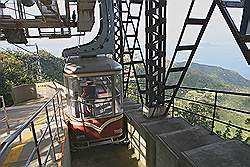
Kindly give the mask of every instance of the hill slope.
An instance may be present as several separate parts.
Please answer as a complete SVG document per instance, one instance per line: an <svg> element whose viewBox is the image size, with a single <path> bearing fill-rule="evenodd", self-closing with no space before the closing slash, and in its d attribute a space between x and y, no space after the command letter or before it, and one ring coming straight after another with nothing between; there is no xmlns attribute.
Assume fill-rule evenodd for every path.
<svg viewBox="0 0 250 167"><path fill-rule="evenodd" d="M189 69L182 85L185 86L197 87L202 88L206 88L224 90L246 89L250 89L250 80L248 80L243 77L238 73L234 71L226 69L216 66L212 66L195 63L192 63L191 67ZM179 62L178 67L180 64L184 64Z"/></svg>
<svg viewBox="0 0 250 167"><path fill-rule="evenodd" d="M3 95L5 99L7 105L12 105L11 91L12 87L23 84L29 84L38 82L51 81L63 82L63 71L64 63L63 59L56 57L45 51L41 50L39 53L40 57L39 57L42 69L42 76L38 76L38 62L37 64L38 57L34 55L23 53L25 52L16 51L0 52L0 95Z"/></svg>

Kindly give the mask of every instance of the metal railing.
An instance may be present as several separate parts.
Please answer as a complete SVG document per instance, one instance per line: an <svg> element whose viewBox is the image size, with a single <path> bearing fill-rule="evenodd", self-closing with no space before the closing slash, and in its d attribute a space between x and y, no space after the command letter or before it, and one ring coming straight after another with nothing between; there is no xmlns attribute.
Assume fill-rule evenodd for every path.
<svg viewBox="0 0 250 167"><path fill-rule="evenodd" d="M5 101L3 96L0 96L1 105L2 107L0 109L1 112L3 112L3 118L0 119L2 120L0 121L5 122L6 126L7 133L9 134L10 132L10 127L9 123L8 116L5 104Z"/></svg>
<svg viewBox="0 0 250 167"><path fill-rule="evenodd" d="M3 161L5 153L6 154L7 154L12 145L13 145L18 137L21 136L25 129L26 129L30 128L33 136L34 147L33 148L25 163L25 166L29 166L32 161L36 158L37 158L38 164L40 166L45 166L48 161L49 156L51 153L51 148L52 150L53 160L56 161L56 151L54 142L57 137L59 143L61 138L60 135L60 128L63 132L63 125L62 121L63 107L62 95L60 90L58 90L54 95L35 112L31 117L12 134L0 145L0 158L1 162ZM43 116L46 121L44 123L46 126L44 131L43 131L40 136L36 131L38 131L38 127L36 130L35 122L38 117ZM48 134L49 136L50 143L45 157L43 159L39 148L41 144L45 139ZM55 123L54 127L51 125ZM35 157L35 154L37 154L37 157Z"/></svg>
<svg viewBox="0 0 250 167"><path fill-rule="evenodd" d="M250 93L243 93L217 90L188 87L180 87L179 93L177 95L172 105L172 110L169 111L173 118L175 115L184 117L186 119L190 122L196 124L183 115L189 115L195 120L200 120L200 124L206 125L211 131L211 133L216 132L216 125L219 124L243 131L245 133L250 133L250 105L246 109L242 109L230 107L224 104L220 104L220 99L222 96L227 96L228 98L231 96L236 96L230 98L241 98L243 97L249 99L249 104L250 102ZM240 126L238 122L230 122L230 120L224 120L219 118L218 115L222 109L224 113L232 113L239 114L241 118L245 117L249 119L249 126ZM204 93L209 93L213 96L210 102L193 99L184 97L188 91L195 91ZM204 113L194 112L191 107L187 105L185 107L183 104L186 102L196 104L203 107L208 110L209 114L204 115ZM135 101L139 102L138 99L138 93L136 89L130 88L128 91L128 97ZM165 95L167 100L171 96ZM250 134L249 137L250 139Z"/></svg>
<svg viewBox="0 0 250 167"><path fill-rule="evenodd" d="M219 123L223 125L238 129L248 133L250 132L250 128L242 127L236 124L229 121L229 122L226 121L219 118L218 117L219 112L223 110L233 113L241 114L242 118L245 115L250 116L250 110L249 106L245 109L241 109L229 107L224 105L220 105L217 103L220 103L218 99L220 95L234 96L248 98L250 102L250 94L248 93L243 93L224 91L213 90L209 89L205 89L186 87L180 87L180 91L178 91L183 93L181 93L175 97L174 103L172 105L172 117L176 116L174 115L182 116L186 114L193 116L194 120L204 119L208 120L210 124L206 124L211 131L212 132L216 131L215 130L215 123ZM212 94L213 101L211 102L202 101L183 97L179 96L183 96L186 90L186 94L189 91L196 91L204 94L208 92ZM194 112L195 108L193 111L191 106L189 109L188 106L180 106L180 104L184 104L181 102L186 102L184 101L188 102L202 106L207 106L207 107L203 109L213 110L211 111L207 111L207 112L211 113L207 115L203 115L200 113Z"/></svg>

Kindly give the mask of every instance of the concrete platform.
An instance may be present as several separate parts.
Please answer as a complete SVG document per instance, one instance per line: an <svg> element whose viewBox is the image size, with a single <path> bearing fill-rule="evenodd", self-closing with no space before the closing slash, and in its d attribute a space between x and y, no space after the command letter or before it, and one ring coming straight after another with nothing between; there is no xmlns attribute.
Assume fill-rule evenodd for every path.
<svg viewBox="0 0 250 167"><path fill-rule="evenodd" d="M146 132L146 136L145 138L147 150L146 148L146 161L147 167L155 167L156 165L156 143L157 135L159 135L163 133L167 133L180 130L185 129L192 127L189 123L182 118L178 117L176 118L168 118L156 121L144 123L142 125Z"/></svg>
<svg viewBox="0 0 250 167"><path fill-rule="evenodd" d="M128 146L124 144L125 145L114 145L108 144L110 145L104 145L96 147L92 147L85 149L81 151L75 152L72 153L72 162L71 166L74 167L143 167L141 166L140 166L138 161L134 156L133 150L128 150L127 148Z"/></svg>
<svg viewBox="0 0 250 167"><path fill-rule="evenodd" d="M220 142L224 141L221 138L216 135L211 135L209 131L205 128L201 126L197 126L187 129L181 130L173 132L160 135L159 136L157 141L156 142L156 166L159 167L183 167L179 165L179 161L181 156L181 152L194 149L203 146L214 143Z"/></svg>
<svg viewBox="0 0 250 167"><path fill-rule="evenodd" d="M26 162L34 147L34 142L32 133L30 128L26 128L22 133L19 138L16 139L11 146L7 151L0 161L0 166L7 167L17 167L24 166ZM17 105L7 108L9 119L9 123L11 127L10 135L11 134L20 126L44 104L47 100L47 98L39 98L41 99L36 99L21 103ZM63 155L67 155L70 158L69 154L66 153L70 150L65 146L68 146L67 141L68 143L67 136L65 138L64 134L67 134L67 127L64 123L63 129L59 128L59 133L60 139L58 139L58 135L56 129L56 125L55 120L50 123L51 127L52 133L57 136L54 140L54 144L57 158L56 156L57 161L55 161L53 156L52 151L50 152L46 166L60 166L60 164L67 164L69 160L66 159L66 161L62 159ZM47 126L47 121L45 113L44 109L34 121L37 138L39 140L41 136L44 132ZM48 130L47 131L39 147L41 155L42 161L45 161L46 154L49 148L51 143ZM54 114L52 104L49 104L48 106L49 116L51 120ZM5 130L1 132L1 144L9 135ZM31 162L30 166L38 166L37 156L35 155ZM57 119L60 127L60 125L59 116Z"/></svg>
<svg viewBox="0 0 250 167"><path fill-rule="evenodd" d="M6 122L4 121L0 121L0 128L1 126L0 133L0 143L1 143L7 138L9 134L6 132L10 131L11 134L21 125L36 111L48 100L45 98L39 98L39 99L27 101L26 103L21 103L14 106L8 107L6 108L8 116L8 121L10 128L11 129L7 129ZM3 114L3 112L0 112L0 118L4 117Z"/></svg>
<svg viewBox="0 0 250 167"><path fill-rule="evenodd" d="M181 162L181 166L184 167L249 167L250 165L250 146L246 144L236 140L232 140L234 141L228 141L209 145L201 147L188 151L183 152L182 154L184 158Z"/></svg>
<svg viewBox="0 0 250 167"><path fill-rule="evenodd" d="M145 130L142 125L142 123L147 123L164 119L163 117L161 118L147 118L147 117L143 115L142 108L143 107L135 108L130 106L136 106L136 103L130 100L128 100L125 104L124 110L124 114L126 118L127 128L128 138L130 141L129 149L133 149L135 153L137 159L142 166L146 166L146 140L145 142L146 134L147 133ZM128 106L128 108L125 107Z"/></svg>

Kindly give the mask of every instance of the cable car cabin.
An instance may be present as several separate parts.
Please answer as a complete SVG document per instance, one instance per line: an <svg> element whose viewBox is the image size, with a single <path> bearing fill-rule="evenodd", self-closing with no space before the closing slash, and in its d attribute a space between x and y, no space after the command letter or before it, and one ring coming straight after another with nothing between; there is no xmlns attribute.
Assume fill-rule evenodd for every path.
<svg viewBox="0 0 250 167"><path fill-rule="evenodd" d="M85 147L97 142L102 143L120 139L123 135L123 115L122 102L123 98L122 91L122 68L120 64L109 58L102 56L104 57L78 58L71 59L66 63L64 71L65 84L67 88L67 101L69 108L69 114L67 114L68 120L69 133L72 147L77 148Z"/></svg>

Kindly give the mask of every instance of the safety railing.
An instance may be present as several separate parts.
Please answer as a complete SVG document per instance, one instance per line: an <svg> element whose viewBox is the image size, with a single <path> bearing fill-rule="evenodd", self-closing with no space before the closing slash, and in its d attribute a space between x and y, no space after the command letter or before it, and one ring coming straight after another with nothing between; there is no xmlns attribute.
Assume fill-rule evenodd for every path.
<svg viewBox="0 0 250 167"><path fill-rule="evenodd" d="M12 145L17 144L16 141L22 134L25 130L30 128L32 133L34 146L31 152L28 156L26 163L25 161L25 166L29 166L36 158L39 166L46 166L47 163L52 150L53 161L56 162L56 150L55 146L56 138L60 142L62 136L60 136L60 132L64 132L63 129L63 101L61 92L59 90L30 117L26 122L22 125L2 143L0 147L0 159L2 163L5 156L8 152ZM40 147L42 142L46 140L47 136L49 136L50 143L45 143L49 145L48 150L45 150L45 157L41 155ZM41 124L45 125L43 128L44 131L39 135L37 131L41 132L41 127L37 128L35 127L37 119L42 117L46 121ZM42 121L37 121L40 122Z"/></svg>
<svg viewBox="0 0 250 167"><path fill-rule="evenodd" d="M6 128L8 135L10 132L10 127L9 123L8 116L5 104L4 97L2 96L0 96L0 99L1 103L0 103L2 107L0 109L1 112L3 112L3 117L1 118L1 122L4 122L6 124Z"/></svg>
<svg viewBox="0 0 250 167"><path fill-rule="evenodd" d="M235 137L239 137L239 139L247 141L250 140L250 93L241 93L225 91L220 91L216 90L195 88L185 87L181 87L181 88L172 105L172 117L178 116L182 116L190 122L194 124L202 124L208 126L211 130L211 132L215 132L222 136L226 138ZM234 128L235 135L233 137L232 133L230 136L230 128ZM232 107L232 105L239 105L240 101L242 106ZM222 134L223 127L221 126L225 126L224 129L225 130ZM242 135L244 131L246 135Z"/></svg>

